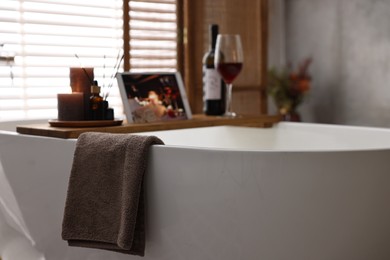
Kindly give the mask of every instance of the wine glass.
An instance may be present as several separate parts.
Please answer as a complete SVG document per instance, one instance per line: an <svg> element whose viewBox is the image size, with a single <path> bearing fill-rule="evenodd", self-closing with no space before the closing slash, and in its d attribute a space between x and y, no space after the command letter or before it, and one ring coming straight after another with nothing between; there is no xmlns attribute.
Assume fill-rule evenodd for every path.
<svg viewBox="0 0 390 260"><path fill-rule="evenodd" d="M234 117L237 115L232 110L232 83L241 71L243 64L243 53L240 35L232 34L219 34L217 37L214 63L217 70L226 84L226 105L224 116L229 117Z"/></svg>

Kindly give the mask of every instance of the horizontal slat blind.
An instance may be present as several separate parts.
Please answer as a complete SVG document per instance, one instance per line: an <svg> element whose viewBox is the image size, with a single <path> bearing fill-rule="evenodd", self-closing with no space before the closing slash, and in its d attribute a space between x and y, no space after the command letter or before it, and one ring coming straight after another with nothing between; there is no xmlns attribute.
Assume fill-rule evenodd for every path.
<svg viewBox="0 0 390 260"><path fill-rule="evenodd" d="M176 0L132 0L129 2L130 32L130 71L136 72L145 71L177 71L177 27Z"/></svg>
<svg viewBox="0 0 390 260"><path fill-rule="evenodd" d="M3 49L15 54L15 61L11 68L5 63L0 61L0 120L35 118L57 118L57 112L57 93L70 92L69 81L69 67L79 67L81 62L82 66L94 67L95 79L99 81L101 85L108 85L108 79L112 73L116 58L122 47L122 1L118 0L104 1L47 0L1 0L0 5L0 43L4 44ZM110 102L118 107L121 103L116 93L112 93ZM75 54L79 56L80 60L76 59ZM12 71L13 81L10 76Z"/></svg>
<svg viewBox="0 0 390 260"><path fill-rule="evenodd" d="M123 38L122 0L99 1L61 0L0 0L0 121L33 118L57 118L57 93L70 92L69 81L69 67L94 67L95 79L99 81L99 85L106 86L110 84L116 62L122 54ZM157 70L161 71L176 70L176 7L175 0L129 0L130 14L130 63L133 71L144 71ZM108 98L109 104L115 108L116 115L120 115L123 111L118 88L115 79ZM15 56L14 62L10 62L8 56ZM81 58L76 60L75 53Z"/></svg>

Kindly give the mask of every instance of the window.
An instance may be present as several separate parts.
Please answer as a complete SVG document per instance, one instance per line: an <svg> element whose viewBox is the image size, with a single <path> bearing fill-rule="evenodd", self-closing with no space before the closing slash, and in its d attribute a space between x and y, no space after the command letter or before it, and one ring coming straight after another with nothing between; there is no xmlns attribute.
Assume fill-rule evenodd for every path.
<svg viewBox="0 0 390 260"><path fill-rule="evenodd" d="M45 118L57 118L57 93L70 92L69 81L69 67L94 67L95 80L102 86L104 92L113 83L108 99L110 105L114 107L117 116L122 113L121 101L114 76L114 66L123 53L123 46L127 46L124 61L125 68L133 71L170 70L176 70L176 5L175 0L129 0L128 27L123 25L123 0L97 1L59 0L1 0L0 5L0 121L20 119ZM129 44L124 45L124 38ZM128 29L124 33L123 28Z"/></svg>
<svg viewBox="0 0 390 260"><path fill-rule="evenodd" d="M165 70L172 71L176 70L177 42L176 5L175 0L144 1L140 0L136 1L130 1L129 11L130 25L129 23L130 31L130 71L158 71Z"/></svg>

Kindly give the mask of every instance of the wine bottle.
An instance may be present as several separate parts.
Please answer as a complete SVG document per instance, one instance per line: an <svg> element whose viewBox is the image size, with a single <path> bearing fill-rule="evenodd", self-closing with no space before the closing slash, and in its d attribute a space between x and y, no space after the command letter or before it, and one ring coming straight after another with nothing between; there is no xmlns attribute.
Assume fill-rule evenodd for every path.
<svg viewBox="0 0 390 260"><path fill-rule="evenodd" d="M225 84L219 74L214 65L214 60L216 40L218 33L218 25L214 24L211 24L209 29L210 37L209 41L210 45L209 50L203 57L203 110L206 115L223 115L225 111Z"/></svg>

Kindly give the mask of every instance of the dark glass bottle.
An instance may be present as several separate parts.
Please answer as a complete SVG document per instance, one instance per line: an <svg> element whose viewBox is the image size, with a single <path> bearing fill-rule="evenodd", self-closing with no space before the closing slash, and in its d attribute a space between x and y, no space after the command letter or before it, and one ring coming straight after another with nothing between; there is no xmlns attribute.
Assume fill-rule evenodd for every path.
<svg viewBox="0 0 390 260"><path fill-rule="evenodd" d="M209 29L210 37L210 44L209 51L204 55L203 60L203 110L206 115L223 115L225 111L225 85L221 77L215 68L214 64L214 60L216 40L218 33L218 25L212 24Z"/></svg>
<svg viewBox="0 0 390 260"><path fill-rule="evenodd" d="M105 111L103 99L104 98L100 96L100 88L97 81L94 81L94 83L91 87L90 107L90 110L91 120L103 120L105 119L105 115L104 111Z"/></svg>

